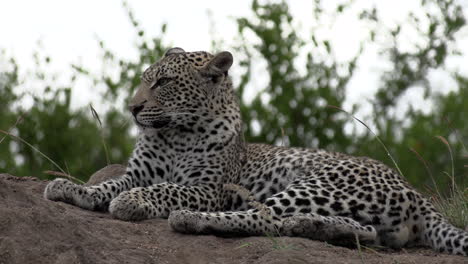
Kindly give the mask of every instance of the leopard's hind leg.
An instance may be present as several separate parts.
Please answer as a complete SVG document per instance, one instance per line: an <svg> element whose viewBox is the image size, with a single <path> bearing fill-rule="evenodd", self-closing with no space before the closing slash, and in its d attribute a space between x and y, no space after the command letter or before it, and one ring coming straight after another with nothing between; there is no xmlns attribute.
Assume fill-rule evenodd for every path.
<svg viewBox="0 0 468 264"><path fill-rule="evenodd" d="M331 244L346 246L353 246L357 243L357 239L359 239L359 243L368 244L375 244L376 241L377 233L374 227L369 225L365 226L362 225L350 218L337 216L323 216L313 213L301 214L285 218L282 223L281 234L288 236L293 236L309 238L314 240L325 241Z"/></svg>
<svg viewBox="0 0 468 264"><path fill-rule="evenodd" d="M346 246L355 246L358 238L362 244L373 244L376 238L376 230L371 226L363 226L350 218L335 216L323 216L311 213L307 214L301 214L283 218L267 215L256 209L239 212L194 212L186 210L173 211L169 217L169 224L176 231L184 233L199 234L211 234L223 236L262 236L266 235L279 236L292 236L303 237L327 242L332 244Z"/></svg>
<svg viewBox="0 0 468 264"><path fill-rule="evenodd" d="M183 233L196 234L212 234L222 236L249 236L278 235L281 225L281 220L277 218L273 218L264 214L255 208L247 211L227 212L200 212L185 210L179 210L171 212L168 221L173 230Z"/></svg>
<svg viewBox="0 0 468 264"><path fill-rule="evenodd" d="M361 243L374 244L377 234L375 228L371 226L364 226L351 218L339 216L328 216L320 215L320 208L312 196L302 196L303 189L301 185L292 184L283 191L278 193L267 199L264 204L253 209L245 211L223 212L195 212L187 210L181 210L172 212L169 217L169 224L174 230L185 233L204 234L214 234L226 236L241 235L249 235L299 236L345 246L355 246L358 238Z"/></svg>

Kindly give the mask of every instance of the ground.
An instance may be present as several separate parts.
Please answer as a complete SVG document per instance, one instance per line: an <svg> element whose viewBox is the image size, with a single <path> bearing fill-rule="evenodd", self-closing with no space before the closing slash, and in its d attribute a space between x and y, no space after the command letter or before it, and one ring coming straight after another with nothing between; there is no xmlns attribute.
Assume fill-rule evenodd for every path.
<svg viewBox="0 0 468 264"><path fill-rule="evenodd" d="M436 253L427 248L415 248L398 251L366 249L359 250L333 246L326 243L299 238L282 237L278 238L259 237L237 238L222 238L214 236L196 236L180 234L171 230L166 219L157 219L138 222L126 222L114 219L109 214L105 213L87 211L64 203L50 201L43 199L42 194L47 182L33 177L17 177L6 174L0 174L0 264L7 263L158 263L266 263L270 264L291 263L331 263L335 264L348 263L387 263L391 264L408 263L440 264L445 263L468 263L467 258ZM110 177L122 169L114 165L95 174L90 181L99 181Z"/></svg>

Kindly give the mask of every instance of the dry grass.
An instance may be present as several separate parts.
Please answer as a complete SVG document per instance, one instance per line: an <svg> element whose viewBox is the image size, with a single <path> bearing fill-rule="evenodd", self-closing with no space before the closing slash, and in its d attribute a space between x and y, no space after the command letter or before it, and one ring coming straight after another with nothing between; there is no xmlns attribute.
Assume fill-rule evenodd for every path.
<svg viewBox="0 0 468 264"><path fill-rule="evenodd" d="M447 197L439 194L433 197L433 202L436 208L443 214L447 217L452 224L460 228L465 229L468 225L468 188L464 188L457 185L455 181L455 167L452 149L449 143L445 138L441 136L435 137L440 140L447 148L451 158L451 173L445 173L446 176L450 178L451 182L450 191Z"/></svg>
<svg viewBox="0 0 468 264"><path fill-rule="evenodd" d="M93 117L98 123L101 129L100 134L102 143L105 153L107 165L111 164L110 163L110 158L109 156L107 144L106 144L101 120L97 112L92 105L91 103L89 106Z"/></svg>
<svg viewBox="0 0 468 264"><path fill-rule="evenodd" d="M435 137L442 142L447 148L450 155L451 161L451 173L444 173L450 180L451 184L448 195L441 195L437 185L436 186L434 177L431 173L430 176L434 184L436 194L432 196L432 201L437 210L447 217L450 223L459 228L464 229L468 226L468 188L464 188L457 185L455 181L455 166L454 161L453 152L449 143L444 137L440 136ZM427 164L426 162L423 163Z"/></svg>
<svg viewBox="0 0 468 264"><path fill-rule="evenodd" d="M44 171L44 173L49 175L61 177L67 178L73 181L77 182L81 184L84 184L85 182L69 174L60 172L47 170L48 171Z"/></svg>
<svg viewBox="0 0 468 264"><path fill-rule="evenodd" d="M468 226L468 187L464 191L458 188L454 188L456 189L451 190L448 197L438 196L434 196L432 200L434 205L437 209L440 212L448 218L448 219L453 225L462 229L466 229Z"/></svg>

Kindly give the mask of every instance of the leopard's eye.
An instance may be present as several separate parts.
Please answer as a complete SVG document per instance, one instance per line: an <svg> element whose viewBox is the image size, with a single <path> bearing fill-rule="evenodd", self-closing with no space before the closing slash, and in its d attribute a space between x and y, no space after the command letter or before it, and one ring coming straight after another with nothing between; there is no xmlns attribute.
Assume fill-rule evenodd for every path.
<svg viewBox="0 0 468 264"><path fill-rule="evenodd" d="M162 77L164 78L160 78L151 88L152 89L166 85L172 81L174 79L170 78L168 78Z"/></svg>

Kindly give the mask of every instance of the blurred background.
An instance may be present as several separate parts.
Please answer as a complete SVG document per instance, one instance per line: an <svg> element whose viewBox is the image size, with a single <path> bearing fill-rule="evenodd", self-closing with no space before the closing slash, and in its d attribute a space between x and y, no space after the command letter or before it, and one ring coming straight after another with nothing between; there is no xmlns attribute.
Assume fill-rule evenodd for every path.
<svg viewBox="0 0 468 264"><path fill-rule="evenodd" d="M138 85L141 73L170 47L181 47L188 51L204 50L214 52L230 50L236 60L231 72L241 103L247 141L289 146L320 148L378 159L400 171L413 185L425 192L448 192L455 182L464 187L468 184L468 65L468 2L461 0L370 1L366 0L240 1L97 1L85 0L77 2L48 0L38 1L19 0L0 2L0 171L20 176L34 176L45 179L53 178L46 170L60 171L85 181L92 173L110 163L126 163L134 144L137 131L125 106Z"/></svg>

